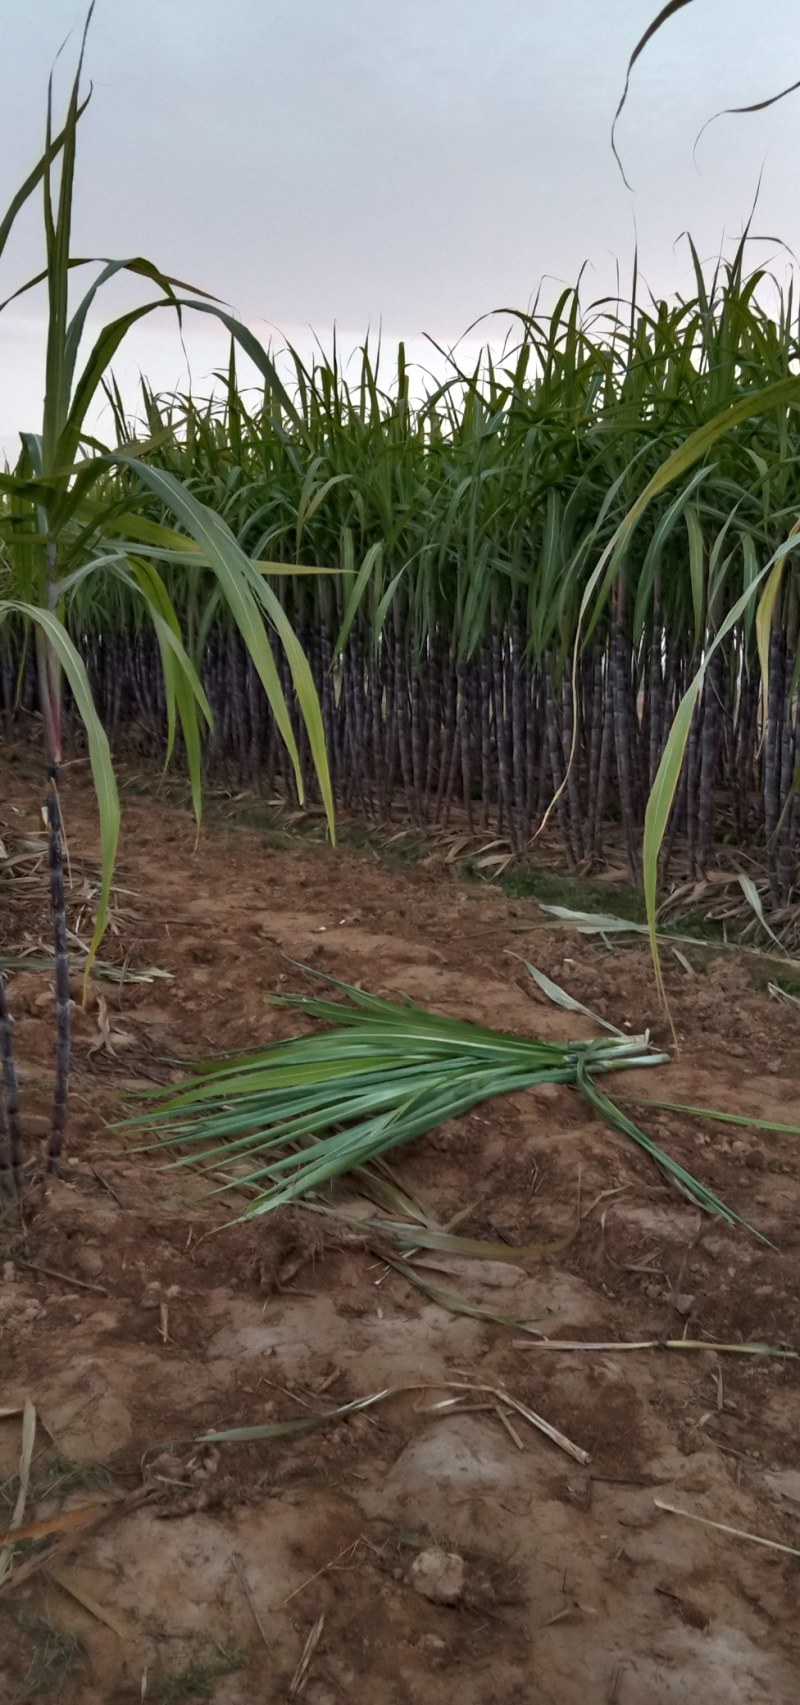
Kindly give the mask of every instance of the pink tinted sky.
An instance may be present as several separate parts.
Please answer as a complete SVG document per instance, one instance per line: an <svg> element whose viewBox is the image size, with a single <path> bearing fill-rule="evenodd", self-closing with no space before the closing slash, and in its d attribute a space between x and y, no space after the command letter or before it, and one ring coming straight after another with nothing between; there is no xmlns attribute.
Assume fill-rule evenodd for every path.
<svg viewBox="0 0 800 1705"><path fill-rule="evenodd" d="M768 96L800 73L800 0L696 0L666 26L640 60L618 138L634 191L626 190L609 149L609 129L630 50L657 8L657 0L377 0L98 0L86 60L95 93L81 135L74 250L116 256L139 253L229 301L264 339L286 337L308 350L311 326L325 344L335 322L343 350L381 323L387 347L403 335L417 360L430 359L424 333L451 343L480 315L505 305L527 306L545 277L544 298L588 263L582 290L587 301L615 289L617 262L628 277L636 229L642 274L658 295L687 286L687 257L680 235L688 228L705 258L739 235L764 168L755 228L772 239L752 252L786 274L779 242L800 246L800 202L795 169L800 96L753 118L723 118L704 135L694 164L691 146L702 123L719 108ZM74 31L57 68L56 90L65 91L83 14L80 0L41 0L6 9L2 168L5 204L41 149L47 74L63 38ZM0 315L0 445L12 455L19 427L37 427L42 379L43 300L32 295ZM186 362L173 326L163 317L144 324L117 361L117 374L131 399L141 369L158 388L186 387ZM3 258L3 296L42 263L39 207L30 209ZM202 322L186 330L193 385L203 394L227 342ZM132 292L120 284L106 297L109 314L130 303Z"/></svg>

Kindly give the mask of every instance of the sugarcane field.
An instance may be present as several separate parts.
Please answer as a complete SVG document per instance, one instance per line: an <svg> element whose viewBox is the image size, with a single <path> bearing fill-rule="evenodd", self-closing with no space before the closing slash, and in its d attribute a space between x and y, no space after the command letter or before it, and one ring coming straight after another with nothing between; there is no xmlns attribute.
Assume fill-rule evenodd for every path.
<svg viewBox="0 0 800 1705"><path fill-rule="evenodd" d="M589 1705L790 1705L797 1697L800 1560L800 580L800 308L788 178L775 167L797 87L786 73L798 27L786 5L757 75L747 0L601 0L594 21L541 0L508 0L501 28L481 2L326 7L173 6L49 3L7 24L20 78L10 94L0 229L0 1559L0 1705L193 1705ZM277 336L269 305L274 250L277 310L295 292L297 336ZM438 330L481 286L494 312ZM636 228L632 265L602 247L602 212L618 245ZM555 87L567 61L583 94L568 114ZM587 260L561 281L579 213ZM478 210L486 237L462 254L455 238ZM274 217L260 228L246 187L257 178ZM332 319L365 303L361 341ZM504 277L543 280L516 308ZM407 340L383 332L387 313L408 313ZM329 338L300 325L315 303ZM434 315L423 354L412 327Z"/></svg>

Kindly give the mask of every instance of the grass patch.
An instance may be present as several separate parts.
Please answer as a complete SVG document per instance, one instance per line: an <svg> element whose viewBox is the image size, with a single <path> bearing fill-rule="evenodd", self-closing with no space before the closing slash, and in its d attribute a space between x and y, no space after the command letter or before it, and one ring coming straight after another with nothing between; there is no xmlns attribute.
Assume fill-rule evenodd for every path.
<svg viewBox="0 0 800 1705"><path fill-rule="evenodd" d="M761 987L766 991L770 983L794 999L800 1000L800 974L789 969L781 967L779 960L772 960L764 970L760 972L758 980Z"/></svg>
<svg viewBox="0 0 800 1705"><path fill-rule="evenodd" d="M76 1491L92 1490L109 1491L114 1483L114 1476L104 1465L95 1463L75 1464L57 1454L35 1463L29 1486L29 1498L32 1503L51 1497L65 1498L69 1494ZM0 1502L11 1508L15 1502L19 1486L18 1476L14 1475L0 1484Z"/></svg>
<svg viewBox="0 0 800 1705"><path fill-rule="evenodd" d="M213 1699L217 1681L246 1667L247 1658L236 1650L228 1652L223 1650L214 1655L196 1657L181 1670L163 1675L155 1681L152 1693L148 1689L148 1696L158 1705L178 1705L184 1701Z"/></svg>
<svg viewBox="0 0 800 1705"><path fill-rule="evenodd" d="M16 1618L17 1624L30 1638L30 1652L27 1671L19 1688L12 1696L11 1705L20 1705L47 1695L57 1695L63 1693L65 1682L84 1649L80 1636L73 1631L60 1631L45 1617L29 1617L21 1612Z"/></svg>
<svg viewBox="0 0 800 1705"><path fill-rule="evenodd" d="M531 899L547 904L567 906L578 911L601 912L639 923L646 922L643 892L625 884L610 885L600 881L547 869L543 870L512 870L494 882L509 899Z"/></svg>

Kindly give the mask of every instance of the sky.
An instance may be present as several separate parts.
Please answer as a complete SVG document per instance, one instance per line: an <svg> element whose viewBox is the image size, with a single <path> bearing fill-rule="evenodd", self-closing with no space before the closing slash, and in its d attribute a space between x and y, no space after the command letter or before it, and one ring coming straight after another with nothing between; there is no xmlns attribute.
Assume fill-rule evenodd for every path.
<svg viewBox="0 0 800 1705"><path fill-rule="evenodd" d="M137 253L228 302L264 341L329 344L334 326L344 352L381 328L386 355L401 336L419 366L437 362L429 337L448 346L497 309L529 306L541 284L543 302L579 276L587 303L628 280L636 240L643 279L658 296L689 286L687 228L704 258L739 236L762 178L753 230L769 237L752 255L787 271L778 239L800 254L800 197L796 171L800 94L756 116L719 118L692 149L702 123L723 107L765 98L800 75L800 4L790 0L693 0L647 47L636 68L617 139L632 189L624 186L608 138L630 51L658 8L658 0L270 0L98 0L85 61L93 99L81 124L73 253L119 257ZM5 62L0 159L3 208L42 150L47 77L63 40L72 32L56 67L56 107L67 95L85 9L80 0L0 0ZM227 357L227 336L199 318L185 328L186 358L170 315L149 317L117 358L115 372L131 401L142 370L157 389L192 388L204 396ZM46 302L32 293L0 314L0 448L13 455L19 429L39 428ZM0 295L7 296L43 263L42 209L35 198L0 260ZM114 284L107 293L104 318L143 298L134 284ZM468 349L501 336L503 321L489 318L469 334Z"/></svg>

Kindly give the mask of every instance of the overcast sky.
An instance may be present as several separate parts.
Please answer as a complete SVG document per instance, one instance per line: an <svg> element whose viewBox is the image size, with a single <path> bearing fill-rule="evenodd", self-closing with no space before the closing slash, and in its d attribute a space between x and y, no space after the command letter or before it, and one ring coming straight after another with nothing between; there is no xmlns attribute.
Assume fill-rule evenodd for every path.
<svg viewBox="0 0 800 1705"><path fill-rule="evenodd" d="M653 291L665 294L687 283L685 247L677 241L688 227L705 257L740 232L764 168L755 228L800 250L799 97L753 117L720 119L703 137L694 164L692 145L702 123L719 108L766 97L800 74L800 0L697 0L668 24L641 56L618 139L634 192L626 190L609 149L609 130L630 50L658 7L658 0L98 0L85 63L95 91L81 129L74 252L119 256L137 253L226 299L264 339L280 334L307 346L310 326L325 344L335 323L345 349L382 323L386 345L403 336L418 359L425 360L424 333L451 343L480 315L508 305L527 306L544 276L573 283L585 261L586 300L614 288L617 261L628 276L636 229L642 270ZM65 94L85 8L79 0L0 0L4 53L0 200L5 205L42 149L47 74L65 35L75 32L58 65L56 89ZM0 442L11 450L17 429L39 425L44 302L33 295L0 315ZM186 365L174 329L164 316L137 333L116 366L128 394L141 367L159 388L186 384ZM3 256L3 297L41 264L43 244L38 200ZM194 387L203 393L227 346L204 322L186 333ZM106 306L117 312L131 294L115 289Z"/></svg>

